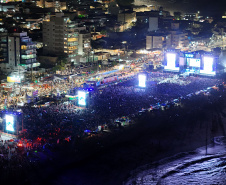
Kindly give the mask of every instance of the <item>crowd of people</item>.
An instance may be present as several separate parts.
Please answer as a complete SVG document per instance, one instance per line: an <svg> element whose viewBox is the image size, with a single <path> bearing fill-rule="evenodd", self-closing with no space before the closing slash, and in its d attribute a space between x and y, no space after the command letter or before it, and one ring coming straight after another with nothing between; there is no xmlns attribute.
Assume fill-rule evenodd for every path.
<svg viewBox="0 0 226 185"><path fill-rule="evenodd" d="M90 75L92 75L96 73L91 73L90 70L86 69L78 69L75 67L71 67L64 70L59 74L51 75L46 74L48 75L42 78L41 77L39 82L35 83L30 83L16 84L8 86L8 84L3 83L2 86L3 89L6 89L6 91L2 91L0 99L0 103L1 109L12 106L16 107L18 103L21 104L21 103L33 101L33 97L40 96L38 97L54 95L56 96L62 94L67 94L69 90L79 86L86 81L86 78ZM38 92L35 95L34 92Z"/></svg>
<svg viewBox="0 0 226 185"><path fill-rule="evenodd" d="M109 84L105 84L105 88L96 89L88 96L87 96L89 104L87 108L79 108L76 100L68 101L64 102L61 96L64 92L76 88L79 84L84 82L85 78L69 78L51 81L51 86L38 85L34 87L38 91L40 96L51 94L55 91L55 98L52 98L53 102L45 106L32 106L28 104L20 108L23 115L23 123L24 131L22 137L25 139L30 139L32 142L29 148L29 153L26 145L18 146L18 141L12 152L10 148L4 146L4 144L0 150L2 157L0 161L2 171L6 168L6 160L16 159L21 155L23 160L16 160L20 163L22 161L30 160L31 153L35 150L42 149L47 144L54 146L69 143L73 140L87 136L87 133L94 131L98 131L99 126L103 126L114 125L114 120L124 116L128 116L130 120L134 114L143 109L147 109L157 104L163 104L171 101L176 98L183 98L187 95L208 87L222 84L221 80L217 79L194 77L188 77L180 79L173 74L169 73L149 72L147 75L147 84L146 88L142 88L138 87L138 80L135 72L129 79L119 82L119 81ZM20 96L25 96L27 92L25 90ZM22 147L23 152L19 152L20 147ZM176 81L181 81L181 83L173 83ZM125 77L129 76L125 73ZM5 103L3 99L1 103ZM43 150L38 151L43 153ZM10 150L10 156L8 154Z"/></svg>
<svg viewBox="0 0 226 185"><path fill-rule="evenodd" d="M147 83L147 87L144 89L140 89L136 78L121 83L116 85L112 85L102 90L102 92L97 94L94 100L94 105L96 114L101 115L100 117L111 118L119 117L125 115L129 115L139 111L143 109L149 108L157 103L162 104L166 102L177 98L184 97L187 95L208 87L211 87L217 84L222 84L222 81L218 79L203 78L197 77L188 77L179 80L184 82L183 85L176 83L172 83L169 79L173 79L175 82L174 74L166 73L157 73L159 72L147 74L149 79ZM164 78L169 80L164 83L159 83Z"/></svg>

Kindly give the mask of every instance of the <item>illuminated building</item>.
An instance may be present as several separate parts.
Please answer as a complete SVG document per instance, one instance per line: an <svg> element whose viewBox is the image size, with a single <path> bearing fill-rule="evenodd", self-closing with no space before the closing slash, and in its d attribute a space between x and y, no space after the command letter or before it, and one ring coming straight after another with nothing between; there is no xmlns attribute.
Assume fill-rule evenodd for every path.
<svg viewBox="0 0 226 185"><path fill-rule="evenodd" d="M0 64L4 63L8 63L8 49L7 44L8 38L8 34L7 32L4 32L0 33Z"/></svg>
<svg viewBox="0 0 226 185"><path fill-rule="evenodd" d="M154 34L149 34L149 36L146 36L146 49L158 49L169 48L171 45L171 37L170 33L169 35L164 34L160 34L152 33Z"/></svg>
<svg viewBox="0 0 226 185"><path fill-rule="evenodd" d="M63 13L56 13L56 16L50 18L50 21L44 21L43 24L43 53L47 55L62 55L67 54L68 58L68 61L72 62L76 62L76 56L78 52L78 25L74 22L69 19L70 18L66 16L65 17Z"/></svg>
<svg viewBox="0 0 226 185"><path fill-rule="evenodd" d="M79 37L78 41L79 39L78 50L78 54L80 55L89 54L87 53L91 51L89 51L91 48L91 34L88 32L82 31L79 33Z"/></svg>
<svg viewBox="0 0 226 185"><path fill-rule="evenodd" d="M40 1L36 1L36 5L43 8L55 8L55 12L58 12L62 10L66 10L67 8L66 1L61 1L45 0L38 0Z"/></svg>
<svg viewBox="0 0 226 185"><path fill-rule="evenodd" d="M2 1L1 3L3 4L0 4L0 11L4 12L8 12L7 13L11 10L14 12L18 10L18 9L15 4L7 3L6 2L8 1Z"/></svg>
<svg viewBox="0 0 226 185"><path fill-rule="evenodd" d="M1 70L5 72L10 72L16 69L18 69L18 66L23 66L24 69L27 69L39 66L40 64L37 62L36 57L36 45L28 35L27 37L27 32L16 33L17 29L15 29L15 33L10 34L2 33L1 42L1 48L3 48L3 54L1 59L0 66Z"/></svg>
<svg viewBox="0 0 226 185"><path fill-rule="evenodd" d="M178 48L176 49L187 47L189 44L188 37L188 33L176 30L172 30L171 32L170 30L171 38L171 43L173 48Z"/></svg>

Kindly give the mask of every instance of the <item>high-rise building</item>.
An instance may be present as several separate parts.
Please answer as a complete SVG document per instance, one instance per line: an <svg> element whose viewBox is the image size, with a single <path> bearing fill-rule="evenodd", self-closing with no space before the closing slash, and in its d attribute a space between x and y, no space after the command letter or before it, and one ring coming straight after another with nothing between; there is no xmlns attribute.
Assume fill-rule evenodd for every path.
<svg viewBox="0 0 226 185"><path fill-rule="evenodd" d="M152 33L154 34L151 34L147 36L146 37L146 49L158 49L169 48L171 45L171 36L170 34L166 35L168 34L156 33Z"/></svg>
<svg viewBox="0 0 226 185"><path fill-rule="evenodd" d="M158 26L158 17L149 17L149 27L148 31L157 31L159 27Z"/></svg>
<svg viewBox="0 0 226 185"><path fill-rule="evenodd" d="M66 15L65 17L63 13L56 13L56 16L52 17L51 17L49 21L44 21L43 24L43 53L46 55L65 55L65 53L68 57L68 61L72 62L76 62L76 56L78 52L78 26L75 22L70 20Z"/></svg>
<svg viewBox="0 0 226 185"><path fill-rule="evenodd" d="M8 41L8 34L7 32L4 32L0 33L0 64L4 63L8 63L8 43L7 45Z"/></svg>
<svg viewBox="0 0 226 185"><path fill-rule="evenodd" d="M176 30L173 30L169 32L171 35L171 42L172 48L182 49L183 48L188 47L189 43L188 37L188 33L186 32L184 32Z"/></svg>
<svg viewBox="0 0 226 185"><path fill-rule="evenodd" d="M80 31L79 36L78 53L79 55L83 55L83 56L88 54L88 56L91 49L91 34L88 32L84 31Z"/></svg>
<svg viewBox="0 0 226 185"><path fill-rule="evenodd" d="M36 45L28 35L27 37L27 32L22 32L20 33L15 33L9 34L5 33L1 33L1 42L0 40L1 47L0 68L0 69L6 73L8 73L18 68L18 66L23 66L23 69L31 69L31 68L39 66L39 64L36 59Z"/></svg>

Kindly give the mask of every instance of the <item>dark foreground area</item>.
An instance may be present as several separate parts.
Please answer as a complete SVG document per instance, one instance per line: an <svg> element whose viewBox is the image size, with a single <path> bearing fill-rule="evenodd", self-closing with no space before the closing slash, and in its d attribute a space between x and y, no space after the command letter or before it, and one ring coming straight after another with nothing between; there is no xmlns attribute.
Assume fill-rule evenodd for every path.
<svg viewBox="0 0 226 185"><path fill-rule="evenodd" d="M129 179L126 183L126 185L135 184L143 185L144 184L152 184L150 185L159 184L169 185L176 184L184 185L191 184L209 184L226 185L226 176L225 169L226 165L225 161L226 147L225 149L226 139L223 135L218 137L214 137L214 142L208 145L207 154L206 153L206 147L201 147L193 151L180 153L163 159L155 162L151 165L141 167L137 172L136 175Z"/></svg>
<svg viewBox="0 0 226 185"><path fill-rule="evenodd" d="M52 155L53 157L35 166L28 170L25 169L20 172L20 177L13 179L9 179L7 183L22 184L67 184L65 185L74 184L111 184L113 185L126 183L128 179L136 175L135 169L143 165L150 164L155 161L175 154L179 152L191 151L201 146L204 146L212 142L213 137L219 135L225 135L225 119L226 115L224 112L226 95L225 97L224 89L220 90L214 90L208 95L203 94L194 96L189 99L181 99L181 106L173 107L164 111L158 110L147 112L134 119L136 123L127 128L121 128L111 133L102 133L90 138L81 139L77 138L67 145L58 146L54 151L58 155Z"/></svg>

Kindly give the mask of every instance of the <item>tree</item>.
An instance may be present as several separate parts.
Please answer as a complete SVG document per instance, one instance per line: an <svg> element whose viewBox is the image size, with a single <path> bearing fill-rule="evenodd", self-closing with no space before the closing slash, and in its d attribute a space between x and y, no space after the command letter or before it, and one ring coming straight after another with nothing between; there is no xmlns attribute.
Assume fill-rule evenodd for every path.
<svg viewBox="0 0 226 185"><path fill-rule="evenodd" d="M106 35L107 33L107 31L106 30L102 30L99 32L103 35Z"/></svg>
<svg viewBox="0 0 226 185"><path fill-rule="evenodd" d="M58 55L57 62L57 63L61 65L62 66L63 66L69 61L67 60L68 56L66 55L60 55L59 57Z"/></svg>
<svg viewBox="0 0 226 185"><path fill-rule="evenodd" d="M55 71L59 70L60 71L65 70L65 69L64 65L61 64L63 63L59 64L54 67L53 66L53 71Z"/></svg>
<svg viewBox="0 0 226 185"><path fill-rule="evenodd" d="M181 12L174 12L174 16L175 20L181 20Z"/></svg>
<svg viewBox="0 0 226 185"><path fill-rule="evenodd" d="M114 60L112 63L112 66L116 66L117 64L116 60L115 62Z"/></svg>

